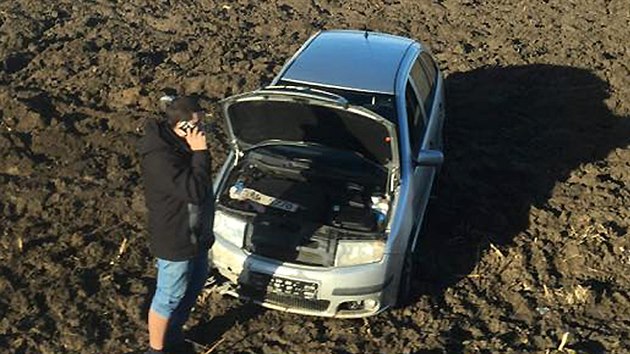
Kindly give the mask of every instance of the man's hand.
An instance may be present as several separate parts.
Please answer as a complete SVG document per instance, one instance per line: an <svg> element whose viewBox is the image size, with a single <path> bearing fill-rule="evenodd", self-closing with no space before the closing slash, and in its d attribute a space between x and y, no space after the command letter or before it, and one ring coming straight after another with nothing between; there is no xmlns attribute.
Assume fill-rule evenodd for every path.
<svg viewBox="0 0 630 354"><path fill-rule="evenodd" d="M207 150L207 144L205 132L201 131L196 126L189 130L188 131L185 137L186 141L192 150L195 151Z"/></svg>

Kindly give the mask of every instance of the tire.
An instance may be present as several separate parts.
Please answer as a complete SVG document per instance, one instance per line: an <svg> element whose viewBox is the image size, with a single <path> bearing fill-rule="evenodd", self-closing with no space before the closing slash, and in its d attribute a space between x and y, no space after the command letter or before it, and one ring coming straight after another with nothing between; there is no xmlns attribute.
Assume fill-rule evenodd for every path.
<svg viewBox="0 0 630 354"><path fill-rule="evenodd" d="M412 296L412 282L415 271L414 253L408 250L405 255L405 256L401 270L399 286L397 295L396 306L398 308L403 308L411 304Z"/></svg>
<svg viewBox="0 0 630 354"><path fill-rule="evenodd" d="M413 286L413 280L418 278L420 271L420 266L416 259L418 255L417 250L413 248L414 241L414 237L419 239L415 243L421 242L419 238L426 232L426 220L423 219L422 223L415 228L421 228L418 230L413 230L413 236L409 241L401 269L400 279L395 308L403 308L411 304L414 299Z"/></svg>

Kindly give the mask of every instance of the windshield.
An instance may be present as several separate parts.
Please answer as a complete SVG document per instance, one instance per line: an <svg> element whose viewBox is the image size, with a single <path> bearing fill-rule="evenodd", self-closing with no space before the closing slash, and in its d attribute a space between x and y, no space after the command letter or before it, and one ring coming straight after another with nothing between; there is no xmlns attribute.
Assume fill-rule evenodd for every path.
<svg viewBox="0 0 630 354"><path fill-rule="evenodd" d="M331 148L356 152L369 159L385 166L391 159L391 138L386 127L381 123L372 119L344 109L315 104L311 102L282 99L257 99L253 100L238 101L230 105L227 112L234 135L241 142L251 146L269 141L299 142L320 144Z"/></svg>

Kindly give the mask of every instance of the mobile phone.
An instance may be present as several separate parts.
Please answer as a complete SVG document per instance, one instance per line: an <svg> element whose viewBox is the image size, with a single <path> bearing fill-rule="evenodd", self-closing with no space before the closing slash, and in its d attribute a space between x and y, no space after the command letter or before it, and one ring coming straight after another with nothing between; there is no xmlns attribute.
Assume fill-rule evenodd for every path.
<svg viewBox="0 0 630 354"><path fill-rule="evenodd" d="M185 121L183 125L179 128L185 131L187 131L194 128L197 125L189 121Z"/></svg>
<svg viewBox="0 0 630 354"><path fill-rule="evenodd" d="M179 127L185 134L186 137L192 129L197 125L188 121L184 121Z"/></svg>

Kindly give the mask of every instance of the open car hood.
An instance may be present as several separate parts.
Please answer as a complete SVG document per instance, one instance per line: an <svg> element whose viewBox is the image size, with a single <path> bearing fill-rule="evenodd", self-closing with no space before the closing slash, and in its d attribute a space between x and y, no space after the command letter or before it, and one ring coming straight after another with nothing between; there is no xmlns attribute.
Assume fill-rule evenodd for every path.
<svg viewBox="0 0 630 354"><path fill-rule="evenodd" d="M330 93L313 89L283 86L279 87L272 86L263 89L230 97L223 101L223 111L234 147L241 152L259 144L272 143L312 143L319 144L332 148L355 152L370 160L389 169L398 165L396 128L393 123L373 112L361 107L349 105L344 98Z"/></svg>

